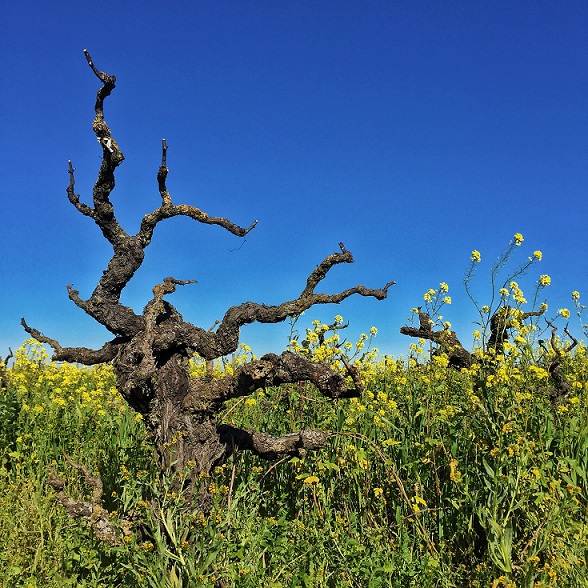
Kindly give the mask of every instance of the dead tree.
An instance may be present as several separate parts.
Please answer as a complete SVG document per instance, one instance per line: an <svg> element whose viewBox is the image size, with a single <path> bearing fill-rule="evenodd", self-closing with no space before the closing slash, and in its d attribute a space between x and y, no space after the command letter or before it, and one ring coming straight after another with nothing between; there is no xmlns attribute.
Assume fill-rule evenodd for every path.
<svg viewBox="0 0 588 588"><path fill-rule="evenodd" d="M444 330L433 331L434 322L428 314L421 311L419 306L418 312L419 320L419 328L405 326L401 327L400 333L406 335L429 340L438 345L438 352L446 355L449 361L449 366L460 369L469 367L472 363L471 354L463 347L454 331ZM510 330L517 324L531 317L540 317L546 310L524 312L509 306L501 306L492 316L490 320L490 335L486 348L496 355L503 354L505 344L508 340Z"/></svg>
<svg viewBox="0 0 588 588"><path fill-rule="evenodd" d="M239 237L244 237L255 227L257 220L245 229L224 218L211 216L193 205L174 204L167 186L166 141L162 139L162 161L156 176L162 205L143 217L137 234L130 235L119 225L110 196L115 186L115 171L125 158L104 119L103 103L115 87L116 78L96 68L88 52L84 51L88 64L102 84L97 93L93 130L102 149L102 160L93 191L93 206L83 203L75 192L74 166L69 162L68 198L77 211L94 221L113 248L113 256L89 299L81 298L79 292L68 285L69 299L110 331L115 337L98 350L79 347L65 347L21 321L26 333L54 348L53 359L89 365L112 362L119 391L132 408L142 414L158 457L160 470L190 471L186 485L192 488L200 472L208 473L221 464L236 450L248 450L264 458L273 459L281 455L294 455L323 447L329 436L325 431L307 430L276 437L216 422L225 401L250 394L260 388L309 380L326 396L333 399L357 396L361 388L360 378L352 366L347 369L354 385L348 385L348 377L290 352L265 355L236 369L234 374L214 381L211 376L189 377L189 361L196 354L209 362L236 351L239 343L240 327L253 322L277 323L298 315L315 304L338 303L353 295L385 299L392 282L377 290L359 285L333 295L314 291L334 265L353 262L352 254L340 243L340 250L326 257L310 274L299 296L276 306L247 302L229 308L213 331L188 323L165 296L194 281L167 277L153 288L153 296L140 315L120 302L121 293L141 265L157 224L167 219L181 215L203 224L216 225Z"/></svg>
<svg viewBox="0 0 588 588"><path fill-rule="evenodd" d="M439 346L439 352L445 354L449 361L449 366L459 369L471 367L471 355L462 345L457 337L455 331L444 330L433 331L433 322L430 316L419 309L418 313L419 319L419 328L405 326L401 327L400 333L409 336L429 340Z"/></svg>
<svg viewBox="0 0 588 588"><path fill-rule="evenodd" d="M508 340L509 332L515 325L531 317L540 317L546 310L524 312L506 305L500 307L492 316L490 320L490 336L487 343L487 349L494 351L496 355L502 354L504 350L504 345Z"/></svg>
<svg viewBox="0 0 588 588"><path fill-rule="evenodd" d="M547 321L548 325L552 327L551 331L550 344L555 356L547 365L547 370L554 384L554 388L542 388L541 391L546 392L550 398L552 404L556 407L565 402L571 392L571 386L566 376L562 370L562 363L566 355L570 353L577 345L579 341L569 332L567 324L563 330L572 341L566 347L562 348L556 337L557 329L551 322ZM543 343L542 347L547 351Z"/></svg>

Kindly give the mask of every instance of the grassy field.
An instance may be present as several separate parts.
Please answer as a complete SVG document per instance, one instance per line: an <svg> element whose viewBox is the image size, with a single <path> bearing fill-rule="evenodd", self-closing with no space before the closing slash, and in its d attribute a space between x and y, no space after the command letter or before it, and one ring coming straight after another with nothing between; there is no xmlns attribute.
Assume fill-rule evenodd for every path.
<svg viewBox="0 0 588 588"><path fill-rule="evenodd" d="M479 352L471 369L449 369L443 355L430 357L425 341L414 342L404 360L379 356L368 348L375 329L346 351L361 369L367 389L361 398L336 402L324 401L311 386L300 385L271 389L227 405L223 421L276 434L318 427L334 433L327 450L277 463L264 462L248 454L236 455L211 477L202 479L214 496L213 510L205 515L188 508L181 495L160 490L143 424L119 396L109 366L89 368L51 362L45 350L31 339L19 349L8 373L9 385L0 395L0 585L6 588L80 586L90 587L285 586L387 586L576 587L588 585L588 500L588 355L583 344L562 357L562 370L572 393L555 407L547 394L553 385L547 368L556 351L524 342L509 344L502 355L491 357ZM128 518L134 522L121 545L112 548L95 538L85 523L67 518L46 483L49 464L66 480L66 493L77 498L90 494L79 472L66 464L62 451L100 475L104 484L103 502L115 522ZM338 333L315 322L293 346L318 360L331 360L339 348ZM242 346L240 355L216 366L219 371L228 370L251 354ZM203 366L195 360L193 368L196 374Z"/></svg>

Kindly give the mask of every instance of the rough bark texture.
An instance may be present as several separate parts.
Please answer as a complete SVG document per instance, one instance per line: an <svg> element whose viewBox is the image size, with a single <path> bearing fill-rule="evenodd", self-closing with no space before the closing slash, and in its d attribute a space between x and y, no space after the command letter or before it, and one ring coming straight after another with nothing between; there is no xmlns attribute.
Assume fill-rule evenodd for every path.
<svg viewBox="0 0 588 588"><path fill-rule="evenodd" d="M400 333L409 336L429 340L439 345L439 351L446 354L449 360L449 366L460 369L470 367L471 363L471 355L461 344L455 332L447 330L433 331L432 327L433 321L429 315L419 310L419 328L405 326L401 327Z"/></svg>
<svg viewBox="0 0 588 588"><path fill-rule="evenodd" d="M102 160L93 191L93 207L83 203L75 192L75 170L70 160L67 196L77 210L94 221L113 248L113 256L89 299L82 299L78 291L68 286L69 297L78 306L113 333L114 338L98 350L64 346L21 321L24 329L38 341L49 344L54 350L53 359L90 365L110 361L115 369L119 390L131 407L143 415L158 455L162 471L171 468L182 471L191 468L193 478L188 478L188 485L202 472L209 473L236 449L252 451L262 457L272 459L280 455L296 455L325 445L329 434L317 431L296 432L278 438L217 423L217 416L225 400L250 394L259 388L304 380L312 382L328 398L344 398L360 394L361 382L352 367L348 368L354 385L348 386L346 378L328 368L288 352L279 355L269 354L238 369L234 375L215 381L209 377L189 378L189 360L196 353L208 361L230 354L238 348L240 327L252 322L275 323L300 314L315 304L338 303L355 294L383 300L392 282L379 289L372 289L359 285L335 294L316 293L315 289L335 265L354 262L352 255L340 242L339 250L325 258L308 277L299 296L276 306L247 302L229 308L214 330L206 330L183 320L182 316L164 297L190 282L167 277L153 288L153 296L140 315L120 302L121 293L143 262L145 249L151 242L154 230L159 222L177 216L188 217L199 223L217 225L239 237L247 235L258 221L245 229L224 218L210 216L193 205L174 204L167 188L167 144L162 140L162 161L156 177L162 204L143 218L137 235L128 234L118 222L110 196L115 186L115 170L125 159L104 118L103 103L115 87L116 78L97 69L86 50L87 63L102 83L97 94L93 130L102 148Z"/></svg>
<svg viewBox="0 0 588 588"><path fill-rule="evenodd" d="M445 330L433 331L432 327L434 323L429 315L419 310L419 328L405 326L401 327L400 333L406 335L432 341L439 346L438 352L446 354L449 360L449 366L460 369L470 367L472 362L471 354L463 347L454 331ZM521 322L532 316L541 316L545 310L526 312L519 311L509 306L501 306L490 319L490 335L487 345L487 350L493 350L495 354L503 353L504 345L508 340L510 330L513 326L514 319Z"/></svg>
<svg viewBox="0 0 588 588"><path fill-rule="evenodd" d="M129 523L124 521L120 528L111 522L109 512L101 506L101 502L103 491L103 485L100 477L92 476L90 472L84 465L73 462L68 455L64 453L64 458L70 466L82 472L86 484L93 489L91 501L75 501L64 492L65 481L58 477L53 467L49 466L50 473L46 482L56 491L57 500L71 518L81 518L87 521L97 537L112 546L119 545L121 541L121 529L123 535L128 535L131 531Z"/></svg>
<svg viewBox="0 0 588 588"><path fill-rule="evenodd" d="M509 331L513 325L513 319L521 322L532 316L540 316L545 312L544 310L527 312L518 311L507 305L499 308L495 314L491 317L490 324L491 334L487 344L487 348L494 350L496 354L501 354L504 349L504 343L508 341Z"/></svg>
<svg viewBox="0 0 588 588"><path fill-rule="evenodd" d="M545 390L548 394L553 405L557 406L563 403L569 396L571 392L571 386L562 370L562 362L566 354L570 353L574 349L578 343L577 339L573 337L566 326L564 330L567 336L571 339L571 343L565 348L561 348L558 343L556 333L558 328L549 323L552 327L550 342L552 349L555 354L555 358L549 362L547 369L554 384L553 388Z"/></svg>

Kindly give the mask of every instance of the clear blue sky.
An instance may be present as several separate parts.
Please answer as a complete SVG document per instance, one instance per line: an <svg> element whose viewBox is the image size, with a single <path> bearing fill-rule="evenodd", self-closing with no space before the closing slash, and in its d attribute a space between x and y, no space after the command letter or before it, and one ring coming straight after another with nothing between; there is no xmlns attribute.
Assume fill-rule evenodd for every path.
<svg viewBox="0 0 588 588"><path fill-rule="evenodd" d="M142 216L159 205L156 176L162 136L168 141L168 186L175 203L188 203L244 226L260 221L244 242L217 227L203 226L187 219L171 219L158 226L144 264L123 295L123 302L140 311L151 295L151 288L165 276L199 280L169 298L187 320L208 329L229 306L248 300L276 304L299 295L311 270L343 241L357 263L333 268L321 290L334 292L359 283L375 288L396 279L386 301L358 298L308 311L300 324L341 314L350 321L349 339L375 324L380 330L376 343L382 352L401 353L411 341L397 332L427 289L447 281L454 303L443 312L467 343L476 317L461 285L472 248L482 252L476 289L483 304L490 266L516 231L525 235L519 262L538 248L545 257L520 284L529 293L539 274L550 274L553 283L546 291L551 308L570 307L570 292L577 289L588 302L587 226L588 152L588 4L584 1L311 1L77 2L18 1L3 5L0 69L2 122L0 268L0 356L25 339L19 318L66 345L99 346L111 336L66 298L68 282L88 298L108 261L111 251L94 223L73 209L66 196L68 158L76 166L76 190L88 204L102 153L90 127L98 81L87 66L82 50L88 48L98 68L117 76L117 88L106 104L106 119L125 156L112 198L123 226L134 233ZM259 354L285 347L288 326L246 326L241 337Z"/></svg>

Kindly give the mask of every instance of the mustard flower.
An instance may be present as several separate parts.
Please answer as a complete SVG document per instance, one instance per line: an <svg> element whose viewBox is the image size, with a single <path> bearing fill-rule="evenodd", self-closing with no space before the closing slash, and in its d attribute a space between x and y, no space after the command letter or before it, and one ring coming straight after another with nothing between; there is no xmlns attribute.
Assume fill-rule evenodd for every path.
<svg viewBox="0 0 588 588"><path fill-rule="evenodd" d="M572 299L574 300L578 300L580 297L580 293L577 291L573 291L571 295Z"/></svg>
<svg viewBox="0 0 588 588"><path fill-rule="evenodd" d="M476 340L481 338L481 334L479 330L474 330L473 332L473 336Z"/></svg>
<svg viewBox="0 0 588 588"><path fill-rule="evenodd" d="M541 275L539 279L539 284L540 286L545 287L549 286L551 282L551 279L549 275Z"/></svg>
<svg viewBox="0 0 588 588"><path fill-rule="evenodd" d="M443 324L443 327L447 330L449 330L451 327L451 323L449 321L445 321Z"/></svg>
<svg viewBox="0 0 588 588"><path fill-rule="evenodd" d="M510 295L509 291L505 288L501 288L499 292L501 296L508 297Z"/></svg>
<svg viewBox="0 0 588 588"><path fill-rule="evenodd" d="M533 252L533 258L539 261L543 260L542 259L542 252L538 250Z"/></svg>
<svg viewBox="0 0 588 588"><path fill-rule="evenodd" d="M446 296L443 298L443 302L446 304L451 304L451 300L452 301L450 296Z"/></svg>
<svg viewBox="0 0 588 588"><path fill-rule="evenodd" d="M303 483L306 484L312 484L317 483L319 482L319 478L317 476L311 475L313 476L308 476L308 477L304 479Z"/></svg>
<svg viewBox="0 0 588 588"><path fill-rule="evenodd" d="M520 233L516 233L513 237L515 245L518 246L520 246L524 240L523 235Z"/></svg>
<svg viewBox="0 0 588 588"><path fill-rule="evenodd" d="M548 304L544 302L545 303L541 303L540 307L540 311L544 312L547 311L548 307Z"/></svg>
<svg viewBox="0 0 588 588"><path fill-rule="evenodd" d="M483 313L487 313L486 314L490 312L490 307L486 305L483 305L481 309Z"/></svg>
<svg viewBox="0 0 588 588"><path fill-rule="evenodd" d="M568 309L564 308L558 310L558 314L564 318L564 319L568 319L570 316L570 312Z"/></svg>
<svg viewBox="0 0 588 588"><path fill-rule="evenodd" d="M445 293L447 293L449 289L448 283L442 282L440 284L440 292Z"/></svg>
<svg viewBox="0 0 588 588"><path fill-rule="evenodd" d="M373 326L370 328L370 332L371 336L376 336L378 332L378 329L375 327Z"/></svg>
<svg viewBox="0 0 588 588"><path fill-rule="evenodd" d="M470 258L473 262L477 263L481 262L481 255L479 251L477 250L473 250Z"/></svg>

